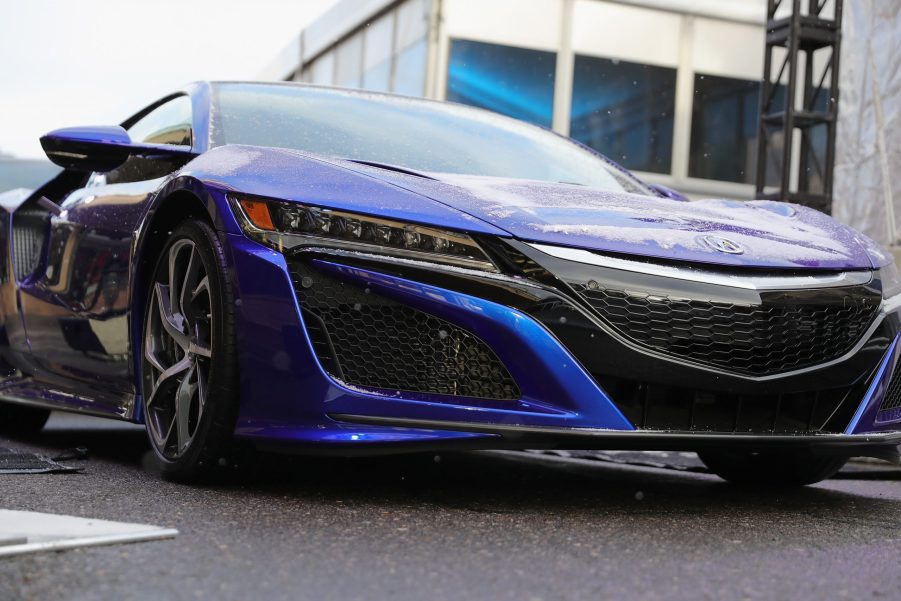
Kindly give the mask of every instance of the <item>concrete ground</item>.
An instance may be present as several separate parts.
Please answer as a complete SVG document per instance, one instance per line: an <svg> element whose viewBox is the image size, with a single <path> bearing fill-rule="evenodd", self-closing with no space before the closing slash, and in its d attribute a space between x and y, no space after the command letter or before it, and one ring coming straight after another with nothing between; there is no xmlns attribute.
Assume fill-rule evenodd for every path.
<svg viewBox="0 0 901 601"><path fill-rule="evenodd" d="M90 459L72 462L85 468L78 474L0 476L0 507L171 526L182 532L175 540L76 550L0 560L0 600L165 599L508 599L520 601L562 599L899 599L901 590L901 470L887 464L855 465L827 483L796 490L776 492L732 487L707 474L524 453L459 453L439 456L355 460L266 458L234 481L194 488L162 482L143 467L148 450L142 429L88 418L55 416L41 437L0 441L0 445L54 455L75 445L89 447Z"/></svg>

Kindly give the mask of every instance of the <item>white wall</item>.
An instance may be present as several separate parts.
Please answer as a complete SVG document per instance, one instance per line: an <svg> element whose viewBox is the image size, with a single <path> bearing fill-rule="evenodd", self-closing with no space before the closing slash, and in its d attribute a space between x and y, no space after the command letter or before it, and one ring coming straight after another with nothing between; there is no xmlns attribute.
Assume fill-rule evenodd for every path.
<svg viewBox="0 0 901 601"><path fill-rule="evenodd" d="M839 116L837 134L833 213L836 218L852 225L883 244L898 245L901 228L901 3L896 0L845 0L840 75Z"/></svg>

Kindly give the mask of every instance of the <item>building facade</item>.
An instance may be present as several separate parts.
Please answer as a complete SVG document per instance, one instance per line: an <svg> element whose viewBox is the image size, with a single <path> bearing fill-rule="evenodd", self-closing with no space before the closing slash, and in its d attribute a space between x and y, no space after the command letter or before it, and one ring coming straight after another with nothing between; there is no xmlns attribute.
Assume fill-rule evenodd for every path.
<svg viewBox="0 0 901 601"><path fill-rule="evenodd" d="M467 0L343 0L306 28L264 72L266 78L359 88L453 101L483 107L550 128L581 141L636 172L647 181L667 185L694 196L752 197L755 170L759 88L763 69L765 0Z"/></svg>

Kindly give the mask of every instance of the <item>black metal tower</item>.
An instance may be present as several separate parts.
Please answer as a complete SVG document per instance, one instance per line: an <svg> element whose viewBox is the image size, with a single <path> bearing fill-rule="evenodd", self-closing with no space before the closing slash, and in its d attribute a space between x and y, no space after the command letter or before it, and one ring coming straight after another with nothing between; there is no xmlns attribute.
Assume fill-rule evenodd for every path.
<svg viewBox="0 0 901 601"><path fill-rule="evenodd" d="M797 202L828 213L831 209L837 113L838 109L839 63L843 0L768 0L766 49L761 93L756 182L757 197Z"/></svg>

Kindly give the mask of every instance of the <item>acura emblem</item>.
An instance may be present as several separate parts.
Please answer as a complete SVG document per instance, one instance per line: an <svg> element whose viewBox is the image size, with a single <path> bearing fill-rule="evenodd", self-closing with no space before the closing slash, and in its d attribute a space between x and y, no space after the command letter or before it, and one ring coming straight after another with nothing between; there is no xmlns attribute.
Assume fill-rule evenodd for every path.
<svg viewBox="0 0 901 601"><path fill-rule="evenodd" d="M709 235L701 237L702 242L710 248L719 252L730 254L742 254L744 251L743 247L739 244L727 238L712 235Z"/></svg>

